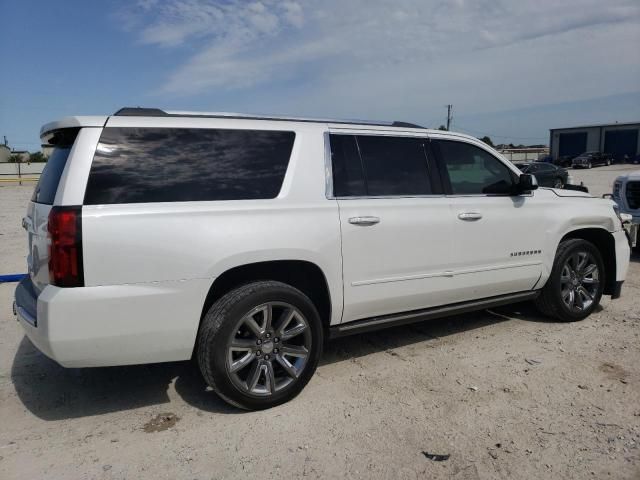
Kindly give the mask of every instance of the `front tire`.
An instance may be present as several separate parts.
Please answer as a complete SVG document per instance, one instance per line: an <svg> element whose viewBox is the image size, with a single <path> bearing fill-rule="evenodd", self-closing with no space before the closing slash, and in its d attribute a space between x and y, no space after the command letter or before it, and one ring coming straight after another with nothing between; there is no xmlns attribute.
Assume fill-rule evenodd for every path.
<svg viewBox="0 0 640 480"><path fill-rule="evenodd" d="M581 239L570 239L561 242L557 250L551 274L535 303L539 311L548 316L564 322L568 322L582 320L592 313L599 303L603 292L604 284L604 265L600 252L592 243Z"/></svg>
<svg viewBox="0 0 640 480"><path fill-rule="evenodd" d="M289 401L301 391L315 372L322 351L323 329L318 312L307 296L290 285L274 281L259 281L239 287L223 296L211 306L202 321L198 338L197 351L198 362L205 381L227 402L242 409L255 410L266 409Z"/></svg>
<svg viewBox="0 0 640 480"><path fill-rule="evenodd" d="M554 183L554 188L557 189L562 189L564 186L564 184L561 178L557 178Z"/></svg>

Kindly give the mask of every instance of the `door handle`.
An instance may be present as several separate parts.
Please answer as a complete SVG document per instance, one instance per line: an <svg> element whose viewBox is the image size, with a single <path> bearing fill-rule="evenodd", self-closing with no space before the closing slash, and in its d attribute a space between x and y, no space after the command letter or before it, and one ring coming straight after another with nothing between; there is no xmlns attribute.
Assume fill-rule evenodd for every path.
<svg viewBox="0 0 640 480"><path fill-rule="evenodd" d="M478 220L482 218L482 214L478 212L463 212L458 214L458 218L465 221L474 221Z"/></svg>
<svg viewBox="0 0 640 480"><path fill-rule="evenodd" d="M376 224L380 222L380 218L379 217L371 216L362 216L358 217L353 217L349 218L349 222L350 224L366 226L370 226Z"/></svg>

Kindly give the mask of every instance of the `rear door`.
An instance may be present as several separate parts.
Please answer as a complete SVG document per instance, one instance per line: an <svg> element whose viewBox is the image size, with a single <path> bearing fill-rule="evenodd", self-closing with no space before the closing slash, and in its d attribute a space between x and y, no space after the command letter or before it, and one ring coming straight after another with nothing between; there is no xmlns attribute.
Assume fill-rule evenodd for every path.
<svg viewBox="0 0 640 480"><path fill-rule="evenodd" d="M330 135L333 193L339 204L343 261L344 307L343 322L393 313L413 310L450 303L450 275L452 222L447 199L443 195L438 175L434 171L428 155L428 138L395 133L357 134L335 133Z"/></svg>
<svg viewBox="0 0 640 480"><path fill-rule="evenodd" d="M40 177L28 206L26 215L23 219L23 226L28 234L29 253L27 257L28 271L37 294L49 283L49 272L48 268L49 250L48 217L56 196L62 175L67 163L70 152L79 130L74 128L56 131L50 140L55 146Z"/></svg>

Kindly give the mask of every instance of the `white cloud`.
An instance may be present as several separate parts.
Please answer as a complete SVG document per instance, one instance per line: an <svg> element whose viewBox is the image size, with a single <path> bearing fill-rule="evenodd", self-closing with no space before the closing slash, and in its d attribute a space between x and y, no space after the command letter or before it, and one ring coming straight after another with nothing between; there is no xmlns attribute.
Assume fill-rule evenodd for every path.
<svg viewBox="0 0 640 480"><path fill-rule="evenodd" d="M640 4L635 0L582 0L519 2L504 0L465 1L421 0L376 1L372 0L243 1L170 0L158 3L148 0L127 11L140 30L140 42L172 49L186 45L197 51L170 73L160 88L163 95L193 95L213 92L259 91L285 82L296 85L285 97L273 99L272 106L297 110L289 113L316 113L376 114L379 109L409 111L418 115L420 110L451 102L464 103L470 110L491 110L637 90L640 67L637 46L640 42Z"/></svg>

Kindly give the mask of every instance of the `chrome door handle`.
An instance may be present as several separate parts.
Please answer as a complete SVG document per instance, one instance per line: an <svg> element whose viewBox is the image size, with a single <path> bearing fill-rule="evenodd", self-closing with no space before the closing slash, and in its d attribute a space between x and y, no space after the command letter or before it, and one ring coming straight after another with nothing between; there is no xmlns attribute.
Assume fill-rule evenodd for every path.
<svg viewBox="0 0 640 480"><path fill-rule="evenodd" d="M464 212L458 214L458 218L465 221L474 221L478 220L482 218L482 214L478 212Z"/></svg>
<svg viewBox="0 0 640 480"><path fill-rule="evenodd" d="M380 222L380 218L379 217L371 216L363 216L359 217L353 217L349 218L349 223L352 224L357 225L368 226L376 224Z"/></svg>

